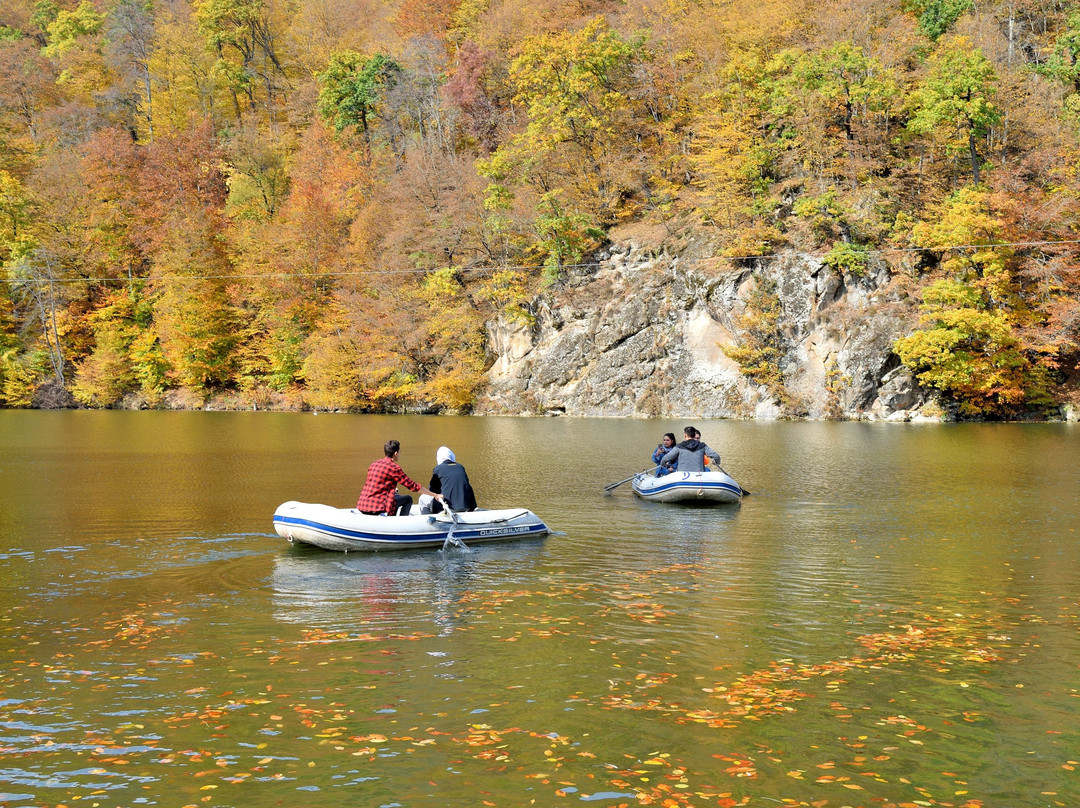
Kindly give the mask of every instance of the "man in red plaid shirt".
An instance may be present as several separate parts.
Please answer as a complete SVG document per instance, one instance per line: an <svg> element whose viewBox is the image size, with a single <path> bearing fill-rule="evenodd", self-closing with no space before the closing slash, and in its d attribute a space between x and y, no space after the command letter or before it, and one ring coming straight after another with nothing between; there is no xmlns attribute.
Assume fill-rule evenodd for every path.
<svg viewBox="0 0 1080 808"><path fill-rule="evenodd" d="M400 451L400 443L396 440L388 440L384 446L384 458L377 461L369 467L364 485L357 503L357 509L366 514L408 515L413 501L411 496L397 494L397 485L402 485L411 491L433 496L442 502L442 496L434 493L408 477L397 462Z"/></svg>

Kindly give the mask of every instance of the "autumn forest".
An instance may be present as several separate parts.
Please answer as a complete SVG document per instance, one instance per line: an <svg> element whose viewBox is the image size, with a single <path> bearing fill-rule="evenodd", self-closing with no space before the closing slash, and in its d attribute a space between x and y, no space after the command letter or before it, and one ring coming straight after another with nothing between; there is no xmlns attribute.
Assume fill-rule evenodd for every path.
<svg viewBox="0 0 1080 808"><path fill-rule="evenodd" d="M917 317L894 351L920 381L973 417L1008 417L1046 410L1075 395L1080 357L1080 7L1050 0L793 0L82 0L0 0L0 406L201 406L213 396L240 406L351 409L359 411L470 410L483 393L487 358L485 324L499 317L528 322L532 300L627 227L647 225L671 236L700 233L718 259L736 263L786 250L811 252L837 273L856 276L883 261ZM767 344L733 354L754 373L768 361Z"/></svg>

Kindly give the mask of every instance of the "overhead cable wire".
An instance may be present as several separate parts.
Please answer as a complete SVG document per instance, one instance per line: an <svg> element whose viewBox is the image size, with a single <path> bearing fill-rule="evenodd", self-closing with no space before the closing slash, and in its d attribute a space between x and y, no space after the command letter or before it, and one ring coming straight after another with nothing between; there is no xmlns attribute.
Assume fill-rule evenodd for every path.
<svg viewBox="0 0 1080 808"><path fill-rule="evenodd" d="M266 280L298 278L315 280L339 277L425 275L449 269L458 272L478 274L492 274L496 272L539 270L545 267L534 265L503 265L498 266L417 268L390 270L356 270L332 272L299 272L243 273L200 275L172 275L128 277L41 277L7 277L0 280L10 284L55 283L107 283L143 281L164 282L178 281L243 280ZM996 249L1078 245L1080 239L1074 240L1039 240L956 245L893 247L866 249L855 247L858 251L866 255L875 255ZM681 264L702 264L712 262L737 262L771 260L781 257L781 253L765 253L753 255L717 255L695 258L672 257L672 261ZM603 260L558 265L560 269L581 269L603 266Z"/></svg>

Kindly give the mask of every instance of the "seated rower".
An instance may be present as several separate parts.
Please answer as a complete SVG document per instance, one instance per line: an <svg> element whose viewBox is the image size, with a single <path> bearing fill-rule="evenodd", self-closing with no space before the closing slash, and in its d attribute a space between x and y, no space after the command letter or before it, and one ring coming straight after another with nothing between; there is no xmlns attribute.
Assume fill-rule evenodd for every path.
<svg viewBox="0 0 1080 808"><path fill-rule="evenodd" d="M476 498L467 473L463 466L457 463L455 453L445 445L437 450L437 464L434 468L429 485L431 491L442 496L444 502L452 511L474 511L477 507ZM431 513L440 513L443 509L438 501L431 504Z"/></svg>
<svg viewBox="0 0 1080 808"><path fill-rule="evenodd" d="M705 458L710 459L718 468L721 462L721 457L717 452L699 440L700 433L692 426L687 426L684 430L684 440L664 455L660 464L665 467L673 467L685 472L705 472Z"/></svg>
<svg viewBox="0 0 1080 808"><path fill-rule="evenodd" d="M409 515L413 501L411 496L397 494L397 488L399 484L414 492L419 491L440 501L442 497L410 479L397 462L400 452L400 443L396 440L388 440L384 446L384 458L373 463L369 466L365 482L356 507L362 513L372 515Z"/></svg>

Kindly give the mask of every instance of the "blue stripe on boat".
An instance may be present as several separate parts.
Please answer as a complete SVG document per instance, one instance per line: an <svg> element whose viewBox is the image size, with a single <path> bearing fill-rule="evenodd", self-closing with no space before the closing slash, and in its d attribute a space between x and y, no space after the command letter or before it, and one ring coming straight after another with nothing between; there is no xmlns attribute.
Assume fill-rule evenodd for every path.
<svg viewBox="0 0 1080 808"><path fill-rule="evenodd" d="M419 541L437 541L449 532L450 523L431 523L438 530L409 534L392 534L365 532L330 526L324 523L301 518L275 515L273 522L310 528L337 538L352 539L390 544L399 543L409 544ZM497 528L465 529L459 524L453 536L463 541L495 535L518 535L542 532L547 532L545 525L516 526Z"/></svg>
<svg viewBox="0 0 1080 808"><path fill-rule="evenodd" d="M726 483L720 482L695 482L675 481L675 482L657 485L646 489L642 489L638 486L643 492L652 494L672 490L685 489L689 490L716 489L728 491L741 495L741 489Z"/></svg>

